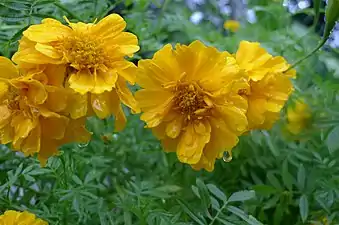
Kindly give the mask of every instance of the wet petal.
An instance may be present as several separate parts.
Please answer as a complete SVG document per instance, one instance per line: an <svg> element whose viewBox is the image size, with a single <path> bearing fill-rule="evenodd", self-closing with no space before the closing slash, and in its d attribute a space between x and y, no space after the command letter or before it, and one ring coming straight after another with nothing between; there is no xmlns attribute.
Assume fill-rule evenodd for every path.
<svg viewBox="0 0 339 225"><path fill-rule="evenodd" d="M186 128L186 129L182 135L178 144L177 154L178 158L181 162L191 164L195 164L200 160L203 150L205 146L209 141L210 137L210 131L209 133L206 129L206 133L202 134L197 133L195 129L193 124L189 124Z"/></svg>

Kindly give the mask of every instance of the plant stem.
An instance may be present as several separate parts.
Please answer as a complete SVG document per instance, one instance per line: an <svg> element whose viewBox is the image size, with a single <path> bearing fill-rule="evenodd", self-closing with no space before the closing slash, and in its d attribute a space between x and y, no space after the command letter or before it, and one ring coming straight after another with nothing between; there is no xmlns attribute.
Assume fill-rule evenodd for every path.
<svg viewBox="0 0 339 225"><path fill-rule="evenodd" d="M75 19L79 21L83 20L75 14L69 10L64 6L61 4L57 2L55 2L54 5L60 9L68 14Z"/></svg>
<svg viewBox="0 0 339 225"><path fill-rule="evenodd" d="M211 221L209 224L209 225L213 225L216 220L219 216L219 215L226 207L228 202L225 202L223 206L220 208L215 216Z"/></svg>
<svg viewBox="0 0 339 225"><path fill-rule="evenodd" d="M324 38L326 39L323 39L315 49L314 49L308 54L304 57L300 59L290 66L289 69L286 70L285 72L286 72L295 67L310 57L320 49L326 42L328 38Z"/></svg>

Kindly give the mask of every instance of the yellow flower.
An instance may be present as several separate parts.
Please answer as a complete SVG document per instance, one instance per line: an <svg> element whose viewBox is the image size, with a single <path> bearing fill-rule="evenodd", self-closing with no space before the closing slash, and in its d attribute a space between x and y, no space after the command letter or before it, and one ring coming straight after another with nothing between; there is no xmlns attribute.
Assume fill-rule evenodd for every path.
<svg viewBox="0 0 339 225"><path fill-rule="evenodd" d="M234 58L227 52L219 52L214 48L205 46L197 40L188 46L177 44L175 51L170 44L165 46L154 55L153 59L139 61L139 72L137 78L137 82L143 89L136 92L136 98L143 112L141 119L146 122L148 128L152 129L156 137L160 139L166 152L176 152L180 161L191 165L195 169L204 168L209 171L213 171L216 158L221 158L224 151L230 151L238 143L238 136L247 129L247 120L245 114L247 107L246 101L238 94L239 90L247 87L247 83L239 78L239 70Z"/></svg>
<svg viewBox="0 0 339 225"><path fill-rule="evenodd" d="M0 225L48 225L48 222L45 221L36 217L35 215L26 211L22 212L19 212L11 210L7 210L4 214L0 215Z"/></svg>
<svg viewBox="0 0 339 225"><path fill-rule="evenodd" d="M135 114L140 111L132 94L128 88L127 83L134 84L135 78L136 67L133 63L126 60L125 56L131 56L139 50L137 37L133 33L123 32L126 26L126 22L118 14L113 14L104 18L96 24L72 23L67 20L69 26L64 25L58 21L51 19L44 19L41 24L31 26L24 32L18 51L13 57L13 61L34 78L44 82L49 85L69 88L80 94L74 94L73 107L69 108L72 118L76 119L85 116L91 111L101 118L105 118L113 114L116 116L117 124L116 123L117 130L121 130L124 126L126 120L120 104L122 103L130 107ZM86 107L89 102L90 108Z"/></svg>
<svg viewBox="0 0 339 225"><path fill-rule="evenodd" d="M299 134L302 130L306 128L311 117L311 114L310 109L303 99L297 99L294 103L294 104L289 105L287 109L287 118L288 122L287 127L288 131L295 135Z"/></svg>
<svg viewBox="0 0 339 225"><path fill-rule="evenodd" d="M61 88L50 86L45 86L37 80L33 79L29 76L21 76L15 66L6 58L0 56L0 69L2 72L0 76L0 144L6 144L11 143L14 150L22 151L26 156L33 155L38 152L38 157L43 165L50 156L56 154L58 147L62 144L75 141L82 137L85 142L89 140L90 134L84 127L84 120L76 129L73 125L74 121L69 119L64 111L67 106L67 96ZM79 131L77 134L65 136L66 133L70 126Z"/></svg>
<svg viewBox="0 0 339 225"><path fill-rule="evenodd" d="M240 23L238 21L234 20L228 20L224 22L224 28L233 32L237 32L240 27Z"/></svg>
<svg viewBox="0 0 339 225"><path fill-rule="evenodd" d="M278 120L280 112L293 90L293 85L290 79L295 77L296 70L291 70L285 72L289 67L289 65L283 57L274 57L261 47L259 43L253 43L245 41L242 41L238 50L235 56L238 64L249 83L250 88L242 90L238 93L248 100L248 107L247 116L250 129L270 129L274 123L274 122Z"/></svg>

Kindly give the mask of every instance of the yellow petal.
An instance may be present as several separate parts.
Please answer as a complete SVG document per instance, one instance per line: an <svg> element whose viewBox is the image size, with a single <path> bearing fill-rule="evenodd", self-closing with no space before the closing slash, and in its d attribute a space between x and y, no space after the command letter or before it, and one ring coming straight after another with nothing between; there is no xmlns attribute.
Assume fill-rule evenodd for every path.
<svg viewBox="0 0 339 225"><path fill-rule="evenodd" d="M239 135L246 131L248 124L247 118L245 114L242 110L237 107L233 106L223 106L218 105L216 108L220 114L222 118L226 123L228 128Z"/></svg>
<svg viewBox="0 0 339 225"><path fill-rule="evenodd" d="M209 120L211 125L211 131L212 129L210 142L206 145L206 150L204 151L204 155L209 159L215 158L219 155L217 154L226 150L231 150L238 142L238 138L236 134L229 129L228 129L226 124L224 122L214 118L210 118Z"/></svg>
<svg viewBox="0 0 339 225"><path fill-rule="evenodd" d="M111 104L115 104L110 101L113 100L109 97L111 97L109 92L103 92L105 93L97 94L91 94L91 104L94 111L99 118L102 119L109 117L113 112L113 110L111 106ZM120 101L119 102L120 104Z"/></svg>
<svg viewBox="0 0 339 225"><path fill-rule="evenodd" d="M147 89L143 89L141 90L140 90L135 93L135 97L137 101L139 106L145 111L151 110L156 108L161 104L162 104L172 98L173 98L173 93L170 92L170 91L159 89L155 90ZM156 96L156 98L153 97Z"/></svg>
<svg viewBox="0 0 339 225"><path fill-rule="evenodd" d="M200 159L204 148L207 142L208 143L210 139L210 130L208 133L208 130L206 126L206 124L202 124L199 120L196 125L193 125L192 123L187 126L183 134L182 135L178 144L177 153L178 158L181 162L191 164L196 164ZM196 133L197 126L205 126L206 128L206 133L201 134L197 132ZM201 131L200 127L198 130Z"/></svg>
<svg viewBox="0 0 339 225"><path fill-rule="evenodd" d="M166 135L171 138L176 138L180 135L183 123L183 117L180 115L177 116L177 117L167 124L166 129Z"/></svg>
<svg viewBox="0 0 339 225"><path fill-rule="evenodd" d="M19 76L19 74L18 70L12 62L12 61L4 57L0 56L0 67L1 73L0 78L10 79L15 78Z"/></svg>
<svg viewBox="0 0 339 225"><path fill-rule="evenodd" d="M13 141L14 135L14 129L10 126L12 125L8 124L7 125L1 128L0 131L0 143L3 144L7 144Z"/></svg>
<svg viewBox="0 0 339 225"><path fill-rule="evenodd" d="M63 63L62 60L58 59L51 58L41 53L34 48L28 48L17 52L13 55L12 59L16 64L21 65L22 63L35 64L39 65L40 64L59 64Z"/></svg>
<svg viewBox="0 0 339 225"><path fill-rule="evenodd" d="M11 112L9 108L5 105L0 105L0 129L1 129L5 126L10 122L9 119L11 116Z"/></svg>
<svg viewBox="0 0 339 225"><path fill-rule="evenodd" d="M49 45L37 43L35 46L35 49L41 53L51 58L58 59L60 59L62 56L62 54L61 54L53 47Z"/></svg>
<svg viewBox="0 0 339 225"><path fill-rule="evenodd" d="M28 136L24 141L21 147L21 151L27 156L32 155L35 153L40 151L41 130L39 126L37 126L32 130Z"/></svg>
<svg viewBox="0 0 339 225"><path fill-rule="evenodd" d="M45 166L48 159L50 157L54 155L57 155L58 151L58 146L59 148L57 141L45 138L41 140L41 144L40 151L38 155L38 158L40 162L41 166Z"/></svg>
<svg viewBox="0 0 339 225"><path fill-rule="evenodd" d="M83 71L78 71L77 73L71 74L68 81L70 85L70 88L81 94L86 94L84 93L90 92L94 89L96 84L95 82L94 75L87 71L81 70Z"/></svg>
<svg viewBox="0 0 339 225"><path fill-rule="evenodd" d="M166 152L176 152L178 144L178 138L176 139L168 138L166 138L162 140L161 141L163 148L163 150Z"/></svg>
<svg viewBox="0 0 339 225"><path fill-rule="evenodd" d="M131 92L127 86L127 84L126 80L120 77L116 85L116 91L122 103L131 108L132 112L135 113L139 113L140 111L140 109L134 97Z"/></svg>
<svg viewBox="0 0 339 225"><path fill-rule="evenodd" d="M62 116L59 118L52 117L46 118L41 118L40 120L42 136L51 139L57 139L59 140L63 138L65 133L65 131L69 121L69 119L63 116Z"/></svg>
<svg viewBox="0 0 339 225"><path fill-rule="evenodd" d="M156 107L153 108L153 109L143 113L140 118L144 121L146 122L148 128L149 127L150 128L158 126L163 120L164 118L170 110L172 106L173 103L172 102L173 97L168 99Z"/></svg>
<svg viewBox="0 0 339 225"><path fill-rule="evenodd" d="M115 37L109 40L108 44L111 45L116 45L118 46L118 50L124 55L126 55L130 56L134 53L138 51L139 51L140 47L138 45L138 41L137 36L131 33L126 32L122 32Z"/></svg>
<svg viewBox="0 0 339 225"><path fill-rule="evenodd" d="M14 133L15 133L13 144L15 145L15 142L19 140L20 139L26 138L31 130L34 129L37 124L35 120L34 122L31 118L26 117L23 113L20 113L12 118L11 125L14 129Z"/></svg>
<svg viewBox="0 0 339 225"><path fill-rule="evenodd" d="M116 68L116 71L117 69L119 75L121 76L131 84L133 85L135 83L136 75L138 71L137 67L131 62L130 62L126 60L122 61L117 61L112 63L112 68Z"/></svg>
<svg viewBox="0 0 339 225"><path fill-rule="evenodd" d="M113 113L115 117L115 131L119 131L123 130L127 122L125 115L121 106L118 94L117 94L114 90L110 92L110 94L111 106L110 106Z"/></svg>
<svg viewBox="0 0 339 225"><path fill-rule="evenodd" d="M4 82L0 81L0 101L1 101L5 99L7 99L9 87L7 82Z"/></svg>
<svg viewBox="0 0 339 225"><path fill-rule="evenodd" d="M45 70L44 71L45 75L46 74L48 80L48 84L54 86L59 86L63 87L66 74L66 65L55 65L50 64L48 65L47 65Z"/></svg>
<svg viewBox="0 0 339 225"><path fill-rule="evenodd" d="M47 98L47 93L43 84L42 84L38 81L32 79L28 79L25 77L21 78L17 79L11 80L11 84L22 91L25 96L27 96L28 99L31 103L36 104L42 104Z"/></svg>
<svg viewBox="0 0 339 225"><path fill-rule="evenodd" d="M78 118L86 116L88 112L88 95L86 94L82 95L70 89L69 91L68 89L69 94L68 97L68 101L67 108L64 110L68 113L69 113L72 119L78 119Z"/></svg>
<svg viewBox="0 0 339 225"><path fill-rule="evenodd" d="M72 31L70 28L55 20L52 23L52 19L48 19L50 20L45 20L45 23L41 24L35 25L30 26L27 30L23 32L23 35L30 40L33 41L41 43L47 43L51 42L58 41L70 35Z"/></svg>
<svg viewBox="0 0 339 225"><path fill-rule="evenodd" d="M61 141L61 144L72 143L74 142L79 143L87 143L89 140L90 142L91 134L85 127L86 119L87 118L83 117L75 120L70 120L67 126L64 137Z"/></svg>
<svg viewBox="0 0 339 225"><path fill-rule="evenodd" d="M70 94L68 91L63 88L60 88L52 86L46 86L46 89L48 93L48 97L46 101L46 105L51 111L58 112L64 111L66 109L68 101L68 98Z"/></svg>
<svg viewBox="0 0 339 225"><path fill-rule="evenodd" d="M105 91L111 91L113 87L115 87L117 79L118 79L118 75L115 70L111 70L107 72L98 72L95 77L95 85L93 89L90 92L97 94L103 93Z"/></svg>
<svg viewBox="0 0 339 225"><path fill-rule="evenodd" d="M95 25L91 28L91 32L92 34L97 36L98 37L111 38L116 36L124 30L126 26L126 22L124 20L120 15L116 14L110 14L101 20Z"/></svg>

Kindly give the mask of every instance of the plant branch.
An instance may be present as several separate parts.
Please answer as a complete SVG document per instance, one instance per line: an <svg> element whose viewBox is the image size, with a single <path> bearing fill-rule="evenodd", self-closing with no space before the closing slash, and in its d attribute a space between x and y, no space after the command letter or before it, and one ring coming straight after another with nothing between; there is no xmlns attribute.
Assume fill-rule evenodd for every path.
<svg viewBox="0 0 339 225"><path fill-rule="evenodd" d="M57 2L55 2L54 5L60 9L68 14L75 19L79 21L83 20L75 14L66 7L63 5Z"/></svg>

